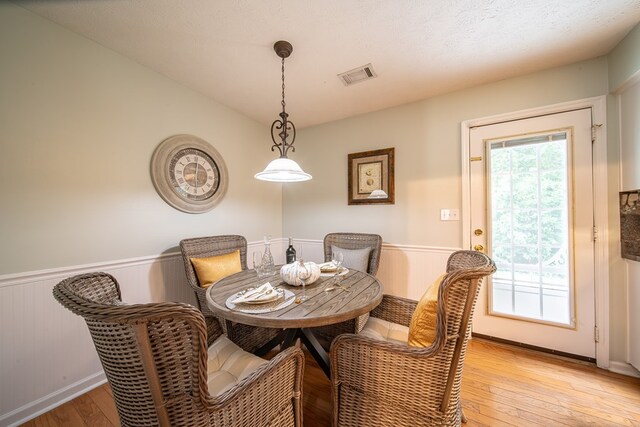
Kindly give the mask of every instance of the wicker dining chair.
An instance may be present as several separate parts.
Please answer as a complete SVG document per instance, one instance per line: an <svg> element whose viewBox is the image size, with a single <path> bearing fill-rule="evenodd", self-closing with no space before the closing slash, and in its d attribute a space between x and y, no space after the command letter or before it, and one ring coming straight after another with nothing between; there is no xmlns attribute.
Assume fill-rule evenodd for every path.
<svg viewBox="0 0 640 427"><path fill-rule="evenodd" d="M471 319L482 280L496 270L492 260L482 253L473 251L457 251L450 256L447 265L447 275L443 278L438 292L435 342L429 347L412 347L405 342L367 337L367 326L360 335L348 334L339 336L333 343L330 353L334 427L355 426L459 426L464 419L460 402L460 393L463 363L468 341L471 334ZM389 322L390 329L397 330L401 328L408 334L408 327L417 302L409 299L385 295L381 304L371 312L371 316Z"/></svg>
<svg viewBox="0 0 640 427"><path fill-rule="evenodd" d="M350 250L356 249L371 248L368 261L367 273L375 276L378 270L380 260L382 244L382 237L376 234L354 233L348 233L341 232L327 234L324 238L324 258L325 262L331 261L332 257L332 246ZM328 350L333 340L339 335L343 333L356 333L360 331L370 315L366 314L353 319L331 325L313 328L313 333L319 340L322 345Z"/></svg>
<svg viewBox="0 0 640 427"><path fill-rule="evenodd" d="M202 313L190 304L178 303L123 304L120 289L116 279L105 273L91 273L65 279L54 287L53 296L66 308L85 319L110 386L122 426L248 426L302 426L301 389L304 362L303 353L299 348L291 347L267 361L240 350L223 335L220 326L208 329L218 340L207 350L207 331ZM232 347L236 348L226 365L216 367ZM242 357L252 360L253 365L237 366ZM215 381L220 378L232 380L221 387ZM212 396L208 379L217 389ZM242 375L232 376L234 372L242 369Z"/></svg>
<svg viewBox="0 0 640 427"><path fill-rule="evenodd" d="M206 298L206 289L200 286L195 270L189 258L200 258L226 254L239 250L242 271L247 269L247 240L241 235L219 235L217 236L190 238L180 241L180 246L188 284L194 291L198 305L204 316L208 326L220 323L224 331L231 340L245 350L252 353L277 336L280 330L276 329L251 326L218 319L212 311L208 308Z"/></svg>

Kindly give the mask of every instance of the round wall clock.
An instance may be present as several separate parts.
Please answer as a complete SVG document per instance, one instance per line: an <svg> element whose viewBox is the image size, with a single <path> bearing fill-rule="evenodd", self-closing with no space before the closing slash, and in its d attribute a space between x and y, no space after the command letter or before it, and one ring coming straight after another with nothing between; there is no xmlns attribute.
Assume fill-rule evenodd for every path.
<svg viewBox="0 0 640 427"><path fill-rule="evenodd" d="M210 210L221 201L226 192L228 184L228 176L226 166L223 159L216 149L200 138L190 135L177 135L168 138L160 143L154 152L151 159L151 175L152 181L159 195L170 205L179 210L189 213L202 213Z"/></svg>

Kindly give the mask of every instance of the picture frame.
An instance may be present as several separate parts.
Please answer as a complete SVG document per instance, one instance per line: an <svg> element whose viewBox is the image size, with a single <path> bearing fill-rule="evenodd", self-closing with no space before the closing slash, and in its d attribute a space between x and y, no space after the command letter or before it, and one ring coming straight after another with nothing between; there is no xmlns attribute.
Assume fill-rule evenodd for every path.
<svg viewBox="0 0 640 427"><path fill-rule="evenodd" d="M395 148L388 148L370 151L348 154L348 205L395 204L394 167Z"/></svg>

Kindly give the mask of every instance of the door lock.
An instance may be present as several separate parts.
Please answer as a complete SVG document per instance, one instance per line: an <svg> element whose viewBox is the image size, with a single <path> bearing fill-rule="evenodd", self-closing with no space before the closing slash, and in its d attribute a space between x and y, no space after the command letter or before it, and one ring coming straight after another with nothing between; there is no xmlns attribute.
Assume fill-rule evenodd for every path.
<svg viewBox="0 0 640 427"><path fill-rule="evenodd" d="M476 229L475 228L474 233L477 236L481 236L483 233L484 232L480 229Z"/></svg>
<svg viewBox="0 0 640 427"><path fill-rule="evenodd" d="M478 244L474 246L474 250L481 252L485 250L484 249L483 245Z"/></svg>

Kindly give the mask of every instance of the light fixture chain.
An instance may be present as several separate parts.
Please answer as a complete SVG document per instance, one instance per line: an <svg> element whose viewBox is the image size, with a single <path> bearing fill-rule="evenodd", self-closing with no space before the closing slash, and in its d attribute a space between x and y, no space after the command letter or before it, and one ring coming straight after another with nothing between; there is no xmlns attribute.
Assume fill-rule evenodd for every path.
<svg viewBox="0 0 640 427"><path fill-rule="evenodd" d="M285 104L286 106L285 99L285 60L286 59L282 58L282 100L281 104L283 109L283 112L285 112Z"/></svg>

